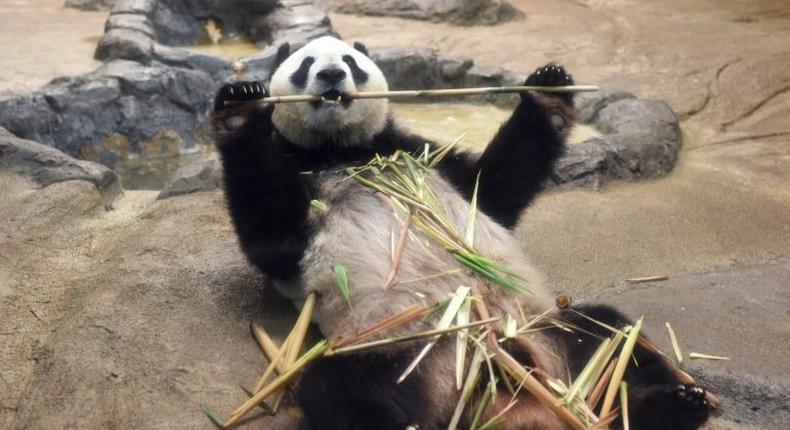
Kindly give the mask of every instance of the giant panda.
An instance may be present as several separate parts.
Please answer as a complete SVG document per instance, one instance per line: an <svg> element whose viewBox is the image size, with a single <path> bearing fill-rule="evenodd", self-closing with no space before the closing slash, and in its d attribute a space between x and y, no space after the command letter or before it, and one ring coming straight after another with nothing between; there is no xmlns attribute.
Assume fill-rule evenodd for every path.
<svg viewBox="0 0 790 430"><path fill-rule="evenodd" d="M356 91L387 91L388 83L361 43L351 46L330 36L314 40L292 53L288 44L279 47L268 92L259 82L237 82L223 86L216 97L211 118L223 166L227 204L241 247L249 261L272 280L279 291L299 305L310 291L320 295L313 319L328 339L348 337L412 305L431 305L444 299L460 285L477 285L494 316L540 314L554 305L540 273L531 265L512 232L522 210L533 200L564 150L564 142L574 118L572 95L526 94L480 156L454 151L441 161L429 178L430 185L460 232L466 222L475 182L479 175L475 247L484 255L500 261L526 279L531 294L525 295L489 285L466 271L430 278L457 266L453 259L415 230L406 242L396 276L401 280L429 278L423 282L385 286L391 263L391 241L402 225L385 200L345 176L344 167L364 165L377 154L386 156L397 150L420 152L427 141L401 127L389 110L387 99L349 100L346 95ZM407 379L398 385L396 380L422 346L420 342L324 358L311 365L300 378L296 397L304 413L303 428L313 430L411 429L432 430L446 428L459 397L454 378L454 341L442 340ZM639 430L696 429L707 420L709 408L703 388L681 382L660 354L641 345L634 354L639 366L628 366L630 428ZM505 345L521 362L538 369L537 374L568 381L578 374L608 331L587 318L620 327L630 323L624 315L604 305L588 305L569 310L554 310L554 316L580 328L572 333L561 330L545 330ZM523 393L516 405L505 416L504 429L564 429L564 424L552 412ZM525 85L557 86L574 83L561 65L547 65L530 74ZM246 103L270 95L323 95L323 102L265 105ZM338 264L346 265L351 289L347 302L336 285L330 269ZM383 337L433 328L437 322L432 318L379 335ZM485 412L489 417L500 411L510 399L500 395ZM325 203L323 211L310 204L313 199ZM469 427L469 416L460 428Z"/></svg>

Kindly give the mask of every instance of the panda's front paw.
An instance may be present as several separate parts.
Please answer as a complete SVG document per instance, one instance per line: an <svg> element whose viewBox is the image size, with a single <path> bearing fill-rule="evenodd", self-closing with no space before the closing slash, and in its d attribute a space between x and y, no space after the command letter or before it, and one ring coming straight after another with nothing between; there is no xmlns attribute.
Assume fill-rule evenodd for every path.
<svg viewBox="0 0 790 430"><path fill-rule="evenodd" d="M257 100L265 98L268 94L264 86L256 81L240 81L223 85L218 92L215 98L214 107L214 111L218 112L235 103Z"/></svg>
<svg viewBox="0 0 790 430"><path fill-rule="evenodd" d="M709 406L706 397L706 392L704 388L694 384L682 384L684 385L679 385L672 390L672 396L678 407L682 408L693 413L697 413L707 411Z"/></svg>
<svg viewBox="0 0 790 430"><path fill-rule="evenodd" d="M574 85L574 81L571 75L567 72L562 65L548 64L535 70L527 79L525 83L526 86L544 86L549 87ZM573 93L543 93L550 94L559 98L565 102L568 106L573 106Z"/></svg>

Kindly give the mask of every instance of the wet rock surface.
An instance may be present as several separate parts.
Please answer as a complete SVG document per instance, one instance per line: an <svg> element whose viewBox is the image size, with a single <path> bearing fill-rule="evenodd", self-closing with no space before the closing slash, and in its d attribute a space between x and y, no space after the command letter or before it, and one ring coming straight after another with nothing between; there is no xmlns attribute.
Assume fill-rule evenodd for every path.
<svg viewBox="0 0 790 430"><path fill-rule="evenodd" d="M7 170L30 179L40 186L45 187L60 182L76 180L91 182L107 200L113 200L122 189L117 174L108 168L100 164L73 158L51 147L32 141L18 138L0 126L0 169Z"/></svg>
<svg viewBox="0 0 790 430"><path fill-rule="evenodd" d="M336 12L351 14L379 16L388 16L437 22L447 22L460 25L491 25L523 17L522 13L507 2L502 0L386 0L382 1L372 0L329 0L330 5Z"/></svg>

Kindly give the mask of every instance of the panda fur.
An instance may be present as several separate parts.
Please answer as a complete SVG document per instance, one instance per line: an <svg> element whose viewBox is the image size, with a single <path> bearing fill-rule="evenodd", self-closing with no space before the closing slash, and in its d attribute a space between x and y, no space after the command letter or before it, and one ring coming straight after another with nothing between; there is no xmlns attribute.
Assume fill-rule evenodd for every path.
<svg viewBox="0 0 790 430"><path fill-rule="evenodd" d="M392 238L398 236L402 224L384 199L345 177L344 167L364 165L376 154L386 156L397 150L420 152L427 141L399 127L389 110L387 99L346 100L344 93L388 90L386 79L361 44L350 45L328 36L312 41L292 54L287 43L279 48L270 86L271 96L298 94L323 95L328 102L268 105L233 103L264 98L266 91L257 81L226 84L217 95L212 116L217 145L222 157L227 204L242 248L249 261L270 278L279 291L299 305L310 291L320 295L313 319L327 338L348 337L412 305L431 305L444 299L460 285L475 285L495 316L543 313L554 304L539 272L533 268L511 231L523 209L535 198L561 154L574 115L572 95L553 96L537 93L527 94L479 157L453 150L427 179L458 231L464 231L476 177L480 171L475 247L483 255L499 261L525 278L531 295L521 295L497 286L490 286L464 270L424 282L384 287L391 267ZM300 381L297 398L304 412L304 427L311 430L445 428L460 396L454 382L454 342L444 339L402 384L394 383L422 346L417 343L324 358L307 368ZM629 366L627 374L632 429L696 429L706 421L709 412L702 388L681 384L662 356L639 345L635 353L640 367ZM545 330L504 346L523 363L536 367L540 374L567 381L577 375L607 332L578 313L618 327L630 323L622 314L608 307L596 305L555 312L556 316L583 329L572 334L559 330ZM454 259L415 230L407 239L397 272L397 280L419 279L458 268ZM504 429L565 429L564 424L546 408L524 393L515 407L505 415ZM574 81L560 66L548 65L529 76L526 85L569 85ZM350 279L350 306L335 284L330 268L345 264ZM433 328L436 320L416 322L378 336L385 337ZM492 417L509 401L500 395L486 413ZM311 199L325 203L326 211L311 207ZM468 416L460 428L468 428Z"/></svg>

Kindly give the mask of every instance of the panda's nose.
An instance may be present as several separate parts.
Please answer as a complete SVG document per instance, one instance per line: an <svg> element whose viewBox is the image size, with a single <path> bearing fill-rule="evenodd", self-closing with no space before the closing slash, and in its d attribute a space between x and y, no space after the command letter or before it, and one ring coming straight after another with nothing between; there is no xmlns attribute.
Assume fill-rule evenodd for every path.
<svg viewBox="0 0 790 430"><path fill-rule="evenodd" d="M329 84L336 84L344 80L346 76L346 72L341 69L334 69L325 69L318 72L316 76L320 80L325 82Z"/></svg>

